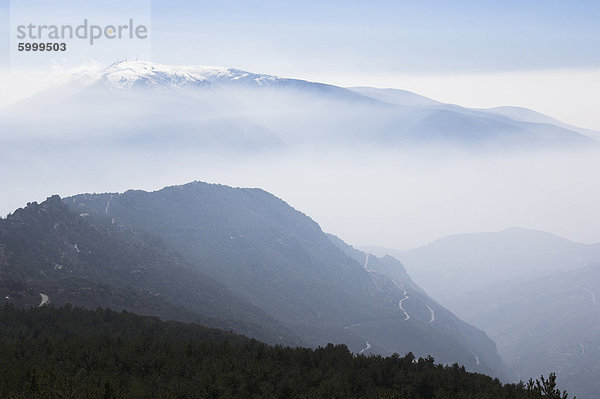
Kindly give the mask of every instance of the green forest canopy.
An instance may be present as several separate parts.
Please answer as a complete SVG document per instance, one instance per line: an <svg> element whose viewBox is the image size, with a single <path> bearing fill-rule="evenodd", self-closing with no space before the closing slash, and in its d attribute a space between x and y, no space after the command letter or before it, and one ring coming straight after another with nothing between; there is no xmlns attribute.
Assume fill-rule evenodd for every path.
<svg viewBox="0 0 600 399"><path fill-rule="evenodd" d="M71 306L18 309L11 305L0 308L0 398L309 398L495 398L567 398L567 394L556 389L555 375L525 384L505 384L488 376L469 372L457 364L446 366L436 364L431 357L417 359L410 353L402 357L397 354L388 357L355 355L344 345L329 345L315 349L272 346L232 333L191 324L162 321L155 317L141 316L125 312L119 313L107 309L87 310Z"/></svg>

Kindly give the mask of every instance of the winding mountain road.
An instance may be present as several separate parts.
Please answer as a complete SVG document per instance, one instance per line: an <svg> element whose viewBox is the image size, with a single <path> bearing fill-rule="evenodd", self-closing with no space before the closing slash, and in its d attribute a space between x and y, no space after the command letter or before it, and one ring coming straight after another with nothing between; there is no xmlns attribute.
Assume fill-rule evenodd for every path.
<svg viewBox="0 0 600 399"><path fill-rule="evenodd" d="M110 194L110 196L105 209L105 214L108 215L109 215L108 211L113 197L113 194ZM111 223L114 224L115 224L115 222L114 218L111 217Z"/></svg>
<svg viewBox="0 0 600 399"><path fill-rule="evenodd" d="M408 313L403 307L402 302L409 299L407 292L402 283L392 280L393 283L402 291L404 298L400 299L397 305L404 315L404 321L410 320L410 316ZM364 325L378 323L388 321L394 319L390 319L386 320L378 320L361 323L358 323L343 327L347 329ZM363 267L367 272L371 273L375 273L376 271L368 268L369 258L370 253L366 253L365 263L364 263ZM435 319L435 313L433 309L426 305L431 313L431 318L429 323L432 323ZM371 348L370 342L366 341L366 347L362 349L359 353L362 354L367 350Z"/></svg>
<svg viewBox="0 0 600 399"><path fill-rule="evenodd" d="M111 193L109 199L105 208L105 214L108 215L108 212L110 205L113 195Z"/></svg>
<svg viewBox="0 0 600 399"><path fill-rule="evenodd" d="M402 306L402 302L410 298L407 294L407 292L404 287L403 284L399 283L395 280L392 280L395 285L400 289L403 291L404 298L400 299L398 305L400 309L404 314L405 315L405 319L404 320L406 321L410 319L410 316Z"/></svg>
<svg viewBox="0 0 600 399"><path fill-rule="evenodd" d="M354 324L347 326L344 327L344 329L347 329L364 325L380 323L392 320L395 320L393 319L385 319L383 320L377 320L359 323Z"/></svg>
<svg viewBox="0 0 600 399"><path fill-rule="evenodd" d="M369 350L371 348L371 344L367 341L366 342L366 347L362 349L359 353L362 354L367 350Z"/></svg>
<svg viewBox="0 0 600 399"><path fill-rule="evenodd" d="M367 253L366 252L366 257L364 265L364 269L368 272L374 272L376 271L368 268L369 256L371 254Z"/></svg>
<svg viewBox="0 0 600 399"><path fill-rule="evenodd" d="M429 309L430 313L430 318L429 323L433 323L435 320L435 313L433 309L428 305L424 305Z"/></svg>
<svg viewBox="0 0 600 399"><path fill-rule="evenodd" d="M45 305L49 302L49 296L45 294L41 293L38 294L41 296L41 302L38 307L41 307Z"/></svg>
<svg viewBox="0 0 600 399"><path fill-rule="evenodd" d="M583 289L585 290L590 294L592 301L593 304L598 304L596 305L600 304L597 302L595 294L590 289L584 288Z"/></svg>

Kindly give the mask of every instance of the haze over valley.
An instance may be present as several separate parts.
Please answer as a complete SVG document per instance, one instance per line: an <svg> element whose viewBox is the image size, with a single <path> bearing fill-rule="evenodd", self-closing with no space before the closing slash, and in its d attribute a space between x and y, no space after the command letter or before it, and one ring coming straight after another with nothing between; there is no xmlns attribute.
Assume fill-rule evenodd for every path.
<svg viewBox="0 0 600 399"><path fill-rule="evenodd" d="M174 0L84 1L0 1L0 365L0 398L226 398L597 399L600 388L600 159L600 51L600 2L593 0L570 2L384 1L380 2L251 0L220 2Z"/></svg>
<svg viewBox="0 0 600 399"><path fill-rule="evenodd" d="M473 109L443 103L404 90L363 87L348 88L221 67L167 65L142 61L120 61L98 70L81 70L67 82L0 109L0 182L3 187L0 226L0 299L18 307L75 305L90 308L100 306L233 331L269 344L314 347L341 343L357 355L415 354L513 383L553 372L580 399L590 398L596 387L590 373L598 369L596 285L600 230L600 149L596 132L573 126L534 111L516 107Z"/></svg>
<svg viewBox="0 0 600 399"><path fill-rule="evenodd" d="M317 218L328 231L344 236L349 242L405 249L421 246L442 236L462 232L495 231L514 226L533 228L558 234L579 242L594 243L600 235L600 216L593 210L600 197L600 187L591 183L599 179L597 143L584 131L523 110L472 110L440 103L405 91L361 88L350 89L217 67L181 67L130 61L120 62L100 70L81 72L69 85L51 89L0 111L2 180L8 191L0 212L6 214L32 199L40 201L56 192L66 197L84 191L124 191L132 187L154 190L164 186L198 180L239 186L264 188Z"/></svg>

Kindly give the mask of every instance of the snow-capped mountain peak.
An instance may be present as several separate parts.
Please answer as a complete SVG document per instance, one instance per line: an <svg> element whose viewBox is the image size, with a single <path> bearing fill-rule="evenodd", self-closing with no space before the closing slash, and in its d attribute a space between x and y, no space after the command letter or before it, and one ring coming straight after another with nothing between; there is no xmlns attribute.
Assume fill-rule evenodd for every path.
<svg viewBox="0 0 600 399"><path fill-rule="evenodd" d="M114 89L129 89L137 87L156 88L180 88L203 87L231 83L239 83L257 85L270 85L283 79L274 76L255 74L232 68L209 66L178 66L161 64L144 61L119 61L100 71L98 79L102 85Z"/></svg>

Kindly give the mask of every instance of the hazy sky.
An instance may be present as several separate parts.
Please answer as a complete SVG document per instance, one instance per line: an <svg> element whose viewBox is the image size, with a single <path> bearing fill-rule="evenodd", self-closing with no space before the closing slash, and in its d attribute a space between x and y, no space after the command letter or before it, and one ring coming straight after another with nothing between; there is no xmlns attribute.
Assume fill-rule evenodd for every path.
<svg viewBox="0 0 600 399"><path fill-rule="evenodd" d="M600 63L600 55L596 50L600 42L600 4L596 1L485 1L375 1L371 2L347 1L319 1L285 2L274 1L178 2L179 7L166 2L153 2L153 53L169 62L186 62L230 64L251 69L274 68L293 72L386 73L451 73L562 68L597 67Z"/></svg>
<svg viewBox="0 0 600 399"><path fill-rule="evenodd" d="M71 1L14 0L1 2L0 10L0 65L8 66L8 37L9 3L19 12L31 4L48 23L70 19L74 21L101 15L139 16L151 9L151 59L163 63L231 66L257 72L329 82L334 84L405 88L444 101L470 106L519 105L529 107L581 126L600 130L600 115L592 108L600 102L600 51L600 2L587 0L569 1L368 1L224 1L220 2L137 0L125 3L113 0L99 1L78 1L76 8ZM90 56L106 64L131 53L131 49L106 53L96 47ZM13 89L4 76L0 81L4 88L0 97L0 106L26 94ZM52 60L59 65L70 66L68 53ZM35 89L47 85L47 79L28 80ZM140 49L140 53L147 56L147 49ZM27 12L35 20L35 13Z"/></svg>
<svg viewBox="0 0 600 399"><path fill-rule="evenodd" d="M139 16L135 8L152 8L152 52L157 61L168 63L191 63L229 65L256 70L270 70L284 74L338 72L344 74L381 73L385 74L490 72L563 68L592 68L600 66L600 53L596 51L600 44L600 3L594 0L558 1L509 0L500 2L495 0L461 1L320 1L309 0L292 2L272 1L223 1L161 0L149 1L81 0L75 3L65 0L55 0L45 11L44 16L59 21L71 15L77 18L90 18L116 10L123 15ZM6 21L9 3L15 8L40 9L49 2L42 0L4 0L0 8Z"/></svg>

